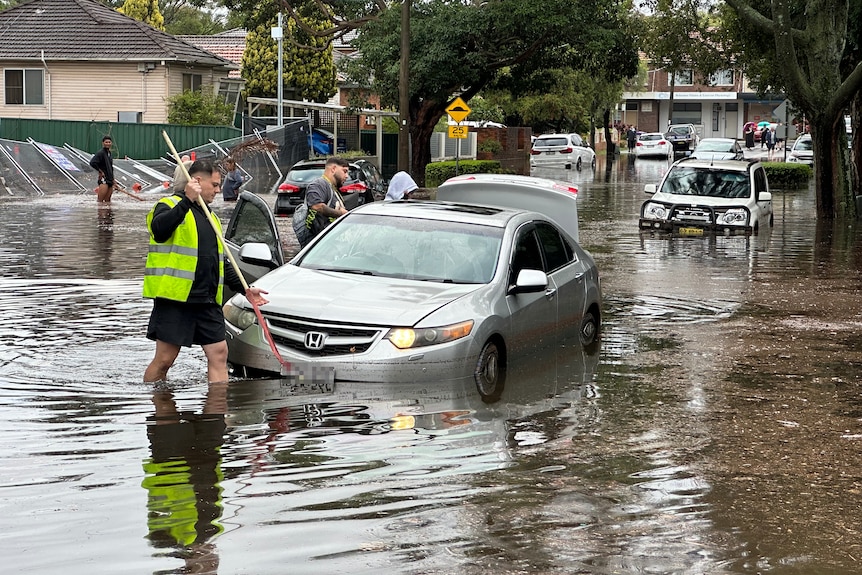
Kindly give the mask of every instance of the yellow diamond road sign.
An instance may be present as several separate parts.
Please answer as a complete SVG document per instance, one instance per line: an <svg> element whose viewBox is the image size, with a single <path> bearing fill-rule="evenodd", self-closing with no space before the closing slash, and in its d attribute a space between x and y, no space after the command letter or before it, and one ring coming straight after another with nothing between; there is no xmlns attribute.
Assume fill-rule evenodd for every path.
<svg viewBox="0 0 862 575"><path fill-rule="evenodd" d="M458 96L446 109L446 111L453 121L457 123L461 122L470 114L471 110L467 104Z"/></svg>

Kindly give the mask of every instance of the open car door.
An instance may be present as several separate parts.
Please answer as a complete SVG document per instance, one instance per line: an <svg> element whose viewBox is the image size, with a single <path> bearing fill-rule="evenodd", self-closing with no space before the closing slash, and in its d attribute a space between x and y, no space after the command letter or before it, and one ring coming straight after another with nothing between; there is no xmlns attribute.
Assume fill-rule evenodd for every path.
<svg viewBox="0 0 862 575"><path fill-rule="evenodd" d="M269 206L262 198L248 191L242 191L237 200L231 219L224 231L227 247L237 262L246 280L250 284L270 271L284 264L284 256L281 242L272 211ZM269 249L271 259L267 261L242 257L242 247L250 243L265 244ZM225 302L232 295L226 287Z"/></svg>

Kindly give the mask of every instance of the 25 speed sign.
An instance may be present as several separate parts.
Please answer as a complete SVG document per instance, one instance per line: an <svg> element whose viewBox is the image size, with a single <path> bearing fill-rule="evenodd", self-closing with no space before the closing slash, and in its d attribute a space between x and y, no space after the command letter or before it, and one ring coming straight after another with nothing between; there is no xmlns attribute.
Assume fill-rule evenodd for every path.
<svg viewBox="0 0 862 575"><path fill-rule="evenodd" d="M467 139L469 130L467 126L455 125L448 125L448 134L449 138L460 139Z"/></svg>

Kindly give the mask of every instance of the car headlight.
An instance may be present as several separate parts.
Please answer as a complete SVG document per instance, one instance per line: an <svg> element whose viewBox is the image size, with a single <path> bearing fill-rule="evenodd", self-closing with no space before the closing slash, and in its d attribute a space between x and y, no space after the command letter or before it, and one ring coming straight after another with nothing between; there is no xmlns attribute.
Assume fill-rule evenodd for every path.
<svg viewBox="0 0 862 575"><path fill-rule="evenodd" d="M718 223L722 224L739 225L746 225L748 218L747 211L741 208L733 208L718 216Z"/></svg>
<svg viewBox="0 0 862 575"><path fill-rule="evenodd" d="M668 214L668 209L665 205L653 202L649 202L644 206L643 215L646 218L664 220Z"/></svg>
<svg viewBox="0 0 862 575"><path fill-rule="evenodd" d="M229 302L223 306L223 311L225 319L233 325L243 331L255 323L256 317L254 312L234 305Z"/></svg>
<svg viewBox="0 0 862 575"><path fill-rule="evenodd" d="M394 345L400 349L406 349L438 344L453 341L468 336L471 332L474 323L472 319L459 323L445 326L430 328L391 328L385 337Z"/></svg>

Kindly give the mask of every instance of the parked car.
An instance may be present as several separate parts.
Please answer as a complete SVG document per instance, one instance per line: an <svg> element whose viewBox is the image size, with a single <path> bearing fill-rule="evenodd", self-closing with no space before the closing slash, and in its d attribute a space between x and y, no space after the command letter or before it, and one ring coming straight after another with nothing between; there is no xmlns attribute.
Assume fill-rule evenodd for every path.
<svg viewBox="0 0 862 575"><path fill-rule="evenodd" d="M385 196L387 188L387 183L375 165L369 161L361 159L350 161L348 178L340 188L347 210L352 209L364 203L382 200ZM276 215L290 215L305 198L305 193L308 185L324 173L326 158L298 161L288 172L280 183L276 187L277 196L275 206Z"/></svg>
<svg viewBox="0 0 862 575"><path fill-rule="evenodd" d="M796 139L787 157L787 161L791 163L802 163L813 167L814 163L813 141L810 134L803 134Z"/></svg>
<svg viewBox="0 0 862 575"><path fill-rule="evenodd" d="M509 366L549 347L577 345L593 349L601 323L601 290L598 270L592 256L578 244L577 189L569 184L525 176L474 174L450 179L438 188L438 201L369 203L339 218L283 266L279 235L265 201L249 192L242 193L226 232L228 244L253 282L267 291L270 302L260 308L284 363L275 358L248 301L242 296L232 297L224 307L230 362L234 371L245 376L302 373L338 380L365 382L414 382L425 386L448 381L474 382L483 399L494 401L502 391ZM274 270L257 279L267 267Z"/></svg>
<svg viewBox="0 0 862 575"><path fill-rule="evenodd" d="M691 155L691 157L708 160L740 160L744 159L744 154L742 148L736 140L731 138L704 138L700 142Z"/></svg>
<svg viewBox="0 0 862 575"><path fill-rule="evenodd" d="M674 124L669 126L665 136L672 144L674 152L684 152L693 151L697 146L699 142L699 138L694 124Z"/></svg>
<svg viewBox="0 0 862 575"><path fill-rule="evenodd" d="M635 148L635 157L659 156L666 159L673 154L673 147L669 140L662 133L655 132L651 133L641 133L638 137Z"/></svg>
<svg viewBox="0 0 862 575"><path fill-rule="evenodd" d="M765 170L759 162L728 160L715 161L692 158L687 158L675 162L663 177L660 186L649 184L645 186L645 192L653 196L642 205L639 223L641 229L646 230L678 233L682 235L703 235L706 231L729 234L757 234L763 228L773 226L773 209Z"/></svg>
<svg viewBox="0 0 862 575"><path fill-rule="evenodd" d="M530 161L531 168L562 166L568 169L575 168L580 171L583 166L589 166L595 169L596 161L595 153L579 134L545 134L537 137L532 146Z"/></svg>

